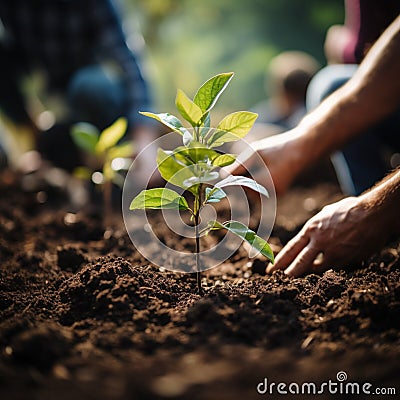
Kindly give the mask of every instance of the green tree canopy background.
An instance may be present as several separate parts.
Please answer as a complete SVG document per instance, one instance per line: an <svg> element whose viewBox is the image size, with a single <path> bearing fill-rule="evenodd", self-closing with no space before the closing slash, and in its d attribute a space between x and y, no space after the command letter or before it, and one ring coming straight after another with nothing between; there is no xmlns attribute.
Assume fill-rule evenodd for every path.
<svg viewBox="0 0 400 400"><path fill-rule="evenodd" d="M135 23L143 35L146 45L145 52L149 69L147 74L155 95L156 111L160 110L167 111L172 110L176 87L183 88L188 95L193 95L196 88L210 76L221 72L234 71L236 76L224 98L223 106L230 109L247 109L267 96L268 86L265 75L269 61L276 55L285 50L302 50L314 56L324 66L323 44L327 28L333 24L344 23L344 9L343 0L249 0L244 1L222 0L125 0L128 11L128 21Z"/></svg>

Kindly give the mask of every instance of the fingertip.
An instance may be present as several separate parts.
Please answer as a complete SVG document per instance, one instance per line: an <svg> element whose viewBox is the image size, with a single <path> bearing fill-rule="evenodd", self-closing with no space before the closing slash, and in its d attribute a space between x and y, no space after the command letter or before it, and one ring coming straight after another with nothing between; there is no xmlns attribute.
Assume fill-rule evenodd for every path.
<svg viewBox="0 0 400 400"><path fill-rule="evenodd" d="M285 274L291 277L297 277L297 276L295 272L295 268L291 267L289 267L284 270L284 272Z"/></svg>
<svg viewBox="0 0 400 400"><path fill-rule="evenodd" d="M275 271L281 269L283 269L283 267L280 263L275 261L275 262L273 265L271 262L267 265L266 272L267 274L271 274Z"/></svg>
<svg viewBox="0 0 400 400"><path fill-rule="evenodd" d="M285 260L286 256L285 255L285 249L282 249L276 256L274 260L274 263L270 262L268 264L266 270L267 273L270 274L277 270L286 268L285 267Z"/></svg>
<svg viewBox="0 0 400 400"><path fill-rule="evenodd" d="M273 272L274 268L274 264L270 263L269 262L266 268L266 272L267 274L271 274Z"/></svg>
<svg viewBox="0 0 400 400"><path fill-rule="evenodd" d="M289 276L295 278L305 274L306 272L307 274L307 268L306 264L299 260L295 260L289 267L285 269L284 273Z"/></svg>

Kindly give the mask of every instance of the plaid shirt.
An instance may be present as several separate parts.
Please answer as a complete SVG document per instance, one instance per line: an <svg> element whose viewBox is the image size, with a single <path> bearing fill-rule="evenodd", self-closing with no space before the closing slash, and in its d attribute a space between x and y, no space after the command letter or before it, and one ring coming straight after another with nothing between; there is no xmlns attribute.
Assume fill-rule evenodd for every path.
<svg viewBox="0 0 400 400"><path fill-rule="evenodd" d="M136 111L149 109L150 105L148 89L138 66L135 56L127 46L119 17L111 0L0 0L0 17L4 30L2 40L2 45L13 58L15 67L11 72L16 74L19 67L21 73L25 73L37 68L45 70L50 90L65 90L69 80L76 71L84 66L107 62L111 63L119 69L128 93L131 112L128 117L131 121L140 118Z"/></svg>

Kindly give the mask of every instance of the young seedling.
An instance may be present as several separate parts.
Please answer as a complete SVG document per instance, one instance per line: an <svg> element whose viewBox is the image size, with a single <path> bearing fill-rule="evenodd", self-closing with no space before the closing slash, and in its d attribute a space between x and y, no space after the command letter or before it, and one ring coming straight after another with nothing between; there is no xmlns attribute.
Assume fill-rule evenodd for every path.
<svg viewBox="0 0 400 400"><path fill-rule="evenodd" d="M71 135L76 145L91 157L94 158L94 164L102 166L102 173L95 179L90 169L86 167L79 167L76 172L76 175L86 179L91 179L96 185L101 185L103 194L104 214L104 224L106 228L111 221L112 209L112 184L114 183L122 187L124 179L118 172L118 168L115 167L115 160L127 158L131 156L133 152L133 147L131 142L118 143L125 133L127 128L127 120L121 117L108 127L101 132L93 125L85 122L81 122L74 125L71 130Z"/></svg>
<svg viewBox="0 0 400 400"><path fill-rule="evenodd" d="M141 191L131 202L130 209L171 209L188 210L194 223L196 245L195 251L198 292L202 293L200 257L200 238L199 225L200 211L206 204L219 202L227 196L223 188L228 186L239 185L250 188L263 195L268 196L267 190L252 179L242 176L231 176L218 181L219 177L218 169L231 164L235 161L236 155L222 153L214 149L226 143L237 141L245 136L251 129L258 115L252 112L244 111L235 112L228 115L219 122L216 128L211 128L210 117L210 112L234 75L233 73L224 73L212 77L200 87L192 100L182 91L178 88L176 99L176 106L183 118L192 126L193 130L186 129L178 118L168 113L155 114L150 112L140 112L144 115L156 119L181 136L184 144L171 151L158 150L157 161L158 169L162 177L169 183L191 193L194 197L193 205L190 207L185 197L172 189L164 188L156 188ZM208 222L206 233L211 230L226 229L247 242L259 252L273 262L274 256L267 242L241 222L231 220L222 223L214 220Z"/></svg>

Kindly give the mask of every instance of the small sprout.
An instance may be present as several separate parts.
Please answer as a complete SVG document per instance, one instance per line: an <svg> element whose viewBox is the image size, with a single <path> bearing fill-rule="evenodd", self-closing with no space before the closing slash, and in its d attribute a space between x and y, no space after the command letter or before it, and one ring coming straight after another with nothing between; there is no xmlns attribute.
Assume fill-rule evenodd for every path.
<svg viewBox="0 0 400 400"><path fill-rule="evenodd" d="M222 189L214 187L213 189L209 187L206 187L205 192L205 199L204 203L215 203L219 202L224 198L226 197L226 194Z"/></svg>
<svg viewBox="0 0 400 400"><path fill-rule="evenodd" d="M189 206L187 199L174 190L163 188L144 190L131 201L130 209L176 209L189 211L195 227L197 281L199 292L202 293L200 258L200 234L199 230L200 212L205 205L211 203L217 203L226 198L225 187L238 185L247 187L263 195L268 197L268 193L265 188L252 179L242 176L230 176L213 184L220 177L218 169L232 164L236 159L236 154L224 154L214 149L226 143L236 141L242 138L249 132L257 118L257 114L246 111L239 111L228 115L221 120L216 128L211 128L211 120L210 111L215 105L218 99L229 83L234 74L230 72L217 75L211 78L200 87L192 101L182 90L178 89L176 99L176 106L181 115L193 128L192 132L185 128L179 118L167 113L156 114L148 112L141 112L141 114L157 120L181 136L183 144L171 151L158 150L157 159L158 170L163 178L169 183L193 194L194 198L193 205ZM222 223L215 221L210 221L204 231L208 234L211 230L224 229L238 236L249 244L258 252L273 262L274 258L273 252L267 242L242 223L237 221L229 221Z"/></svg>
<svg viewBox="0 0 400 400"><path fill-rule="evenodd" d="M113 183L119 186L123 186L123 178L118 171L129 168L130 162L126 162L127 158L132 156L133 152L133 147L132 142L128 142L118 143L125 133L127 128L127 120L121 117L108 127L101 132L93 125L85 122L81 122L74 125L71 130L71 136L76 145L85 152L94 157L96 165L102 165L102 171L93 171L89 168L84 166L75 169L74 175L83 179L90 180L97 185L102 185L104 205L104 224L107 225L111 217L112 207L111 203L112 185Z"/></svg>

